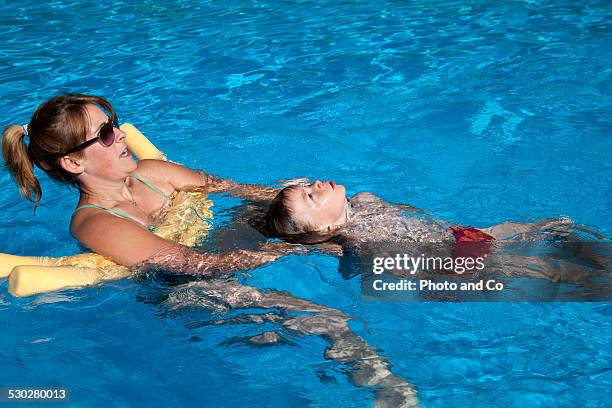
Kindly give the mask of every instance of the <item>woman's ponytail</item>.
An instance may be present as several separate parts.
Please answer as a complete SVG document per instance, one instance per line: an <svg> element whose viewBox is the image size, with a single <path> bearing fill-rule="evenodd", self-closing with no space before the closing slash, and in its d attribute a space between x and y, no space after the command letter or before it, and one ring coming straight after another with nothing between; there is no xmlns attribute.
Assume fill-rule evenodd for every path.
<svg viewBox="0 0 612 408"><path fill-rule="evenodd" d="M97 106L107 111L110 117L116 120L116 115L110 103L105 99L97 96L78 94L65 94L57 96L42 104L35 110L27 126L8 126L4 131L2 139L2 152L6 166L14 178L19 187L21 195L34 203L36 208L42 196L41 187L34 174L34 166L38 167L46 173L52 179L60 183L78 186L78 175L70 172L62 167L58 158L67 150L85 141L90 123L87 109L88 105ZM73 157L82 157L83 151L72 153ZM26 146L25 136L29 138Z"/></svg>
<svg viewBox="0 0 612 408"><path fill-rule="evenodd" d="M15 125L11 125L4 129L2 140L2 152L6 167L14 178L19 187L21 195L32 202L37 206L42 196L42 191L39 183L34 174L34 165L28 154L27 146L25 142L26 135L25 130L22 126Z"/></svg>

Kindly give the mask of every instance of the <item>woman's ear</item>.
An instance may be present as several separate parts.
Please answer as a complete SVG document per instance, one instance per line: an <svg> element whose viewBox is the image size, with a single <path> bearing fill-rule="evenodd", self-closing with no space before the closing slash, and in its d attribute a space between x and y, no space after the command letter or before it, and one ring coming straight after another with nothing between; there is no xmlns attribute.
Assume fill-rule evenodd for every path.
<svg viewBox="0 0 612 408"><path fill-rule="evenodd" d="M66 171L73 174L81 174L84 170L82 160L69 156L64 156L59 159L60 166Z"/></svg>

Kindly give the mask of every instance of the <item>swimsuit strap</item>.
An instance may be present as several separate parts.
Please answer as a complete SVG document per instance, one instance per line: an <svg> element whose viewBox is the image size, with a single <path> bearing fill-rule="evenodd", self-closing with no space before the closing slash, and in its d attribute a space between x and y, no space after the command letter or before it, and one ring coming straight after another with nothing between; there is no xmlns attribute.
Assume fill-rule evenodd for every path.
<svg viewBox="0 0 612 408"><path fill-rule="evenodd" d="M75 212L81 209L86 208L91 208L109 211L110 212L122 218L130 220L142 225L142 224L131 217L122 211L117 209L105 207L94 204L86 204L80 206L76 208ZM154 232L157 225L151 225L149 226L145 226L150 232Z"/></svg>
<svg viewBox="0 0 612 408"><path fill-rule="evenodd" d="M136 175L132 173L129 176L137 180L152 190L163 196L166 199L170 198L165 193L155 186L140 178Z"/></svg>
<svg viewBox="0 0 612 408"><path fill-rule="evenodd" d="M128 215L124 212L120 210L114 208L104 207L99 205L93 204L86 204L77 207L75 212L81 209L86 208L91 208L103 210L108 211L122 218L130 220L142 224L137 221L132 217ZM152 190L163 196L167 200L170 198L162 191L158 188L144 180L133 174L128 175L137 180ZM146 226L149 231L153 231L156 226Z"/></svg>
<svg viewBox="0 0 612 408"><path fill-rule="evenodd" d="M132 217L128 215L124 212L114 208L109 208L94 204L86 204L84 205L78 206L75 211L75 212L81 209L86 208L92 208L104 210L108 211L122 218L135 221Z"/></svg>

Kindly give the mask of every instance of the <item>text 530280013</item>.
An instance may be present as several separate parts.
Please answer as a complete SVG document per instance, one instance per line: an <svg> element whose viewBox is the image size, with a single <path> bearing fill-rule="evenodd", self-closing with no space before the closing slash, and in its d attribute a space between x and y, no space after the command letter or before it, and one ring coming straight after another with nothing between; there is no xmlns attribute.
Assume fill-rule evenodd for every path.
<svg viewBox="0 0 612 408"><path fill-rule="evenodd" d="M17 402L21 401L26 402L34 402L32 401L41 402L53 402L68 401L68 390L64 388L46 387L35 388L27 387L0 387L0 402Z"/></svg>

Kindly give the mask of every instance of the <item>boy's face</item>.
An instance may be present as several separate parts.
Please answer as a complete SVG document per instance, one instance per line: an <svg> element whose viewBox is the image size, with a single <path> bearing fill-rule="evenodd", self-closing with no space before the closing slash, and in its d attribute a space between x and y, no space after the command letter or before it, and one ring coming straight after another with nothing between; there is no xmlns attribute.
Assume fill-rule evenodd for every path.
<svg viewBox="0 0 612 408"><path fill-rule="evenodd" d="M327 181L322 182L318 180L308 186L302 186L292 189L287 198L287 205L292 211L295 221L299 224L308 226L317 230L321 230L328 227L343 225L346 221L346 191L343 185L337 185L333 182Z"/></svg>

